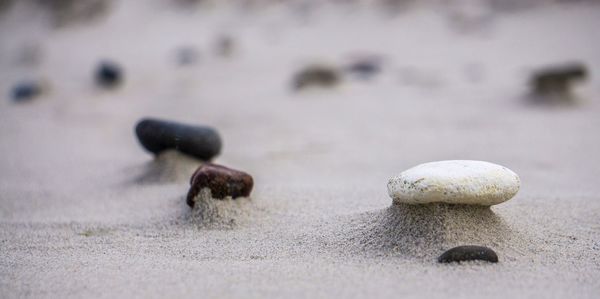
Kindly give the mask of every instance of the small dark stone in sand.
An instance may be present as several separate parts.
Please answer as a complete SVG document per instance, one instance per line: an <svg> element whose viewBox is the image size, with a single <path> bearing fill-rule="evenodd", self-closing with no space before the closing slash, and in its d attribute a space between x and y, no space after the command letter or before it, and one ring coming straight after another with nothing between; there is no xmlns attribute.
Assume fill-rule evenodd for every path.
<svg viewBox="0 0 600 299"><path fill-rule="evenodd" d="M196 126L155 119L143 119L136 125L135 132L142 146L149 151L157 155L163 151L169 149L174 149L185 154L195 157L202 160L210 160L219 154L222 146L221 138L218 133L214 128L206 126Z"/></svg>
<svg viewBox="0 0 600 299"><path fill-rule="evenodd" d="M300 71L294 76L293 85L294 89L298 90L306 87L313 86L328 87L332 86L336 84L340 81L340 75L336 69L327 66L313 65L315 66L310 66Z"/></svg>
<svg viewBox="0 0 600 299"><path fill-rule="evenodd" d="M352 63L346 67L347 72L357 75L363 78L367 78L371 77L375 75L381 71L381 67L380 63L376 60L372 59L362 59L364 60L359 60Z"/></svg>
<svg viewBox="0 0 600 299"><path fill-rule="evenodd" d="M15 86L12 91L12 99L16 102L23 102L28 101L33 99L42 93L42 86L38 83L34 81L26 81L19 83Z"/></svg>
<svg viewBox="0 0 600 299"><path fill-rule="evenodd" d="M215 51L218 56L225 57L230 57L233 53L235 49L235 44L234 40L231 36L227 35L220 35L216 40L215 47Z"/></svg>
<svg viewBox="0 0 600 299"><path fill-rule="evenodd" d="M532 75L531 82L532 87L535 94L545 95L548 94L568 94L570 91L570 87L572 82L586 79L588 74L586 67L582 64L576 63L569 64L553 66L538 70Z"/></svg>
<svg viewBox="0 0 600 299"><path fill-rule="evenodd" d="M102 61L99 65L96 70L95 77L97 84L103 87L108 88L112 88L117 86L121 84L123 80L123 72L120 66L116 63L107 61Z"/></svg>
<svg viewBox="0 0 600 299"><path fill-rule="evenodd" d="M179 49L178 49L176 54L177 64L183 66L196 64L199 60L200 55L198 51L193 47L183 47Z"/></svg>
<svg viewBox="0 0 600 299"><path fill-rule="evenodd" d="M486 261L494 263L498 263L498 257L496 253L491 249L486 247L481 246L469 245L461 246L455 247L445 252L438 258L438 262L442 263L446 263L479 260Z"/></svg>
<svg viewBox="0 0 600 299"><path fill-rule="evenodd" d="M231 197L234 199L240 197L248 197L252 191L253 185L253 177L244 172L228 168L220 165L208 163L200 166L195 172L191 178L190 187L187 197L187 203L190 207L194 207L194 198L202 189L206 188L210 189L212 198L219 199L223 199L226 197Z"/></svg>

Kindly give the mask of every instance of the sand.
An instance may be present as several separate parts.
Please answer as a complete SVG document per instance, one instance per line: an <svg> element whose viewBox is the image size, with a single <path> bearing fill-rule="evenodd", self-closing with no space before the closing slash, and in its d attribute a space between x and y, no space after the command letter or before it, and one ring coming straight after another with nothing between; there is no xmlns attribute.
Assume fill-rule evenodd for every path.
<svg viewBox="0 0 600 299"><path fill-rule="evenodd" d="M0 18L0 92L5 96L20 78L42 76L51 87L44 96L29 103L15 104L5 97L0 103L0 290L2 298L31 297L157 298L196 297L219 298L332 298L396 297L423 298L454 297L468 298L597 298L600 293L600 170L599 149L600 44L595 37L600 26L600 6L592 3L547 4L500 12L481 6L445 6L435 3L420 3L392 16L362 3L359 9L329 5L302 16L295 16L282 5L246 13L227 5L173 12L165 2L119 1L105 18L82 25L53 29L24 4ZM227 214L232 225L205 226L185 203L191 172L200 162L171 152L157 161L140 147L133 132L136 121L147 116L215 126L224 138L224 150L215 162L252 173L256 184L250 202L240 203L239 214ZM420 208L393 205L385 187L390 176L424 162L449 159L486 160L513 169L521 177L521 189L514 199L486 210L437 205ZM381 74L368 82L349 78L333 89L292 92L290 84L295 71L310 63L321 62L337 65L357 51L384 55L386 64ZM576 60L589 66L591 78L577 88L575 105L537 106L526 102L528 73L541 65ZM498 253L500 263L437 264L436 258L449 247L468 244L489 246ZM102 57L118 60L127 72L124 87L108 92L93 86L93 67ZM197 65L178 67L174 56L179 46L197 46L201 54ZM16 63L21 46L36 43L44 52L38 66ZM214 54L213 41L221 34L231 34L236 46L229 59Z"/></svg>

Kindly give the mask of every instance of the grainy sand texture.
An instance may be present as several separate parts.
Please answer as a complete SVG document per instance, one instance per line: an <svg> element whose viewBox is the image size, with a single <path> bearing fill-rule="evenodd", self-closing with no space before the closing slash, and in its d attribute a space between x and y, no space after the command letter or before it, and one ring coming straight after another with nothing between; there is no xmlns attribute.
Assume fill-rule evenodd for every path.
<svg viewBox="0 0 600 299"><path fill-rule="evenodd" d="M598 298L600 294L600 89L600 4L594 1L408 1L396 8L381 8L379 1L317 2L296 1L241 5L238 1L206 1L194 6L182 1L113 1L99 13L68 22L25 0L0 11L0 298ZM423 206L393 205L386 188L389 178L422 162L455 159L484 160L508 167L521 177L521 189L513 199L487 209L436 204ZM134 125L144 116L215 127L223 139L223 151L213 162L251 173L255 186L250 199L213 202L208 199L192 211L185 201L191 175L202 162L170 150L156 157L141 148L134 134ZM570 100L546 105L528 101L530 73L539 67L574 61L587 65L588 79L575 86ZM337 86L293 90L293 74L314 63L342 68L356 56L380 56L381 72L367 79L343 74ZM461 245L485 245L498 253L499 263L438 264L437 257L449 248ZM103 58L119 63L124 71L124 83L113 89L102 89L94 83L94 69ZM13 86L24 79L44 81L44 92L32 101L16 103L10 99ZM182 48L195 49L196 59L180 58Z"/></svg>

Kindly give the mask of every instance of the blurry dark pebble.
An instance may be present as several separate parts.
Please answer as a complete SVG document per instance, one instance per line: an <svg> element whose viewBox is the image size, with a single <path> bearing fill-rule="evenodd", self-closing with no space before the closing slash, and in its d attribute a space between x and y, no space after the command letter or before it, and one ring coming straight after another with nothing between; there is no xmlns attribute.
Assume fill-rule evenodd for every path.
<svg viewBox="0 0 600 299"><path fill-rule="evenodd" d="M121 84L123 80L123 72L120 66L116 63L107 61L102 61L98 66L96 70L95 77L97 84L103 87L108 88L113 88Z"/></svg>
<svg viewBox="0 0 600 299"><path fill-rule="evenodd" d="M379 59L373 58L365 58L361 59L358 59L346 66L345 71L360 78L367 79L372 77L376 75L381 72L381 63Z"/></svg>
<svg viewBox="0 0 600 299"><path fill-rule="evenodd" d="M481 246L467 245L465 246L461 246L455 247L445 252L438 258L438 262L442 263L446 263L479 260L486 261L494 263L498 263L498 256L492 249Z"/></svg>
<svg viewBox="0 0 600 299"><path fill-rule="evenodd" d="M23 81L25 82L18 83L13 89L11 94L13 101L18 102L23 102L28 101L33 99L41 94L43 89L40 83L33 81Z"/></svg>
<svg viewBox="0 0 600 299"><path fill-rule="evenodd" d="M530 83L532 87L534 94L542 95L555 94L569 94L571 85L574 81L581 81L586 79L588 75L587 69L584 64L576 63L569 63L571 64L557 65L548 67L535 71L532 76Z"/></svg>
<svg viewBox="0 0 600 299"><path fill-rule="evenodd" d="M184 66L196 64L199 61L200 55L196 49L192 47L182 47L177 50L176 56L177 64L181 66Z"/></svg>
<svg viewBox="0 0 600 299"><path fill-rule="evenodd" d="M227 35L222 35L218 37L217 38L215 44L215 51L218 56L225 57L229 57L233 54L235 46L235 43L232 37Z"/></svg>
<svg viewBox="0 0 600 299"><path fill-rule="evenodd" d="M248 197L252 191L253 185L253 177L244 172L228 168L217 164L208 163L200 166L193 175L190 182L191 186L187 195L187 203L190 207L194 207L194 198L202 189L206 188L210 189L212 198L219 199L230 197L234 199L240 197Z"/></svg>
<svg viewBox="0 0 600 299"><path fill-rule="evenodd" d="M163 151L169 149L174 149L180 152L197 158L203 160L210 160L220 153L222 145L221 138L216 130L207 126L196 126L155 119L143 119L136 125L135 130L137 136L142 146L149 151L157 155Z"/></svg>
<svg viewBox="0 0 600 299"><path fill-rule="evenodd" d="M60 27L72 24L84 23L92 21L107 15L110 10L113 1L109 0L87 0L83 1L79 0L39 0L34 1L48 12L54 25Z"/></svg>
<svg viewBox="0 0 600 299"><path fill-rule="evenodd" d="M334 68L326 66L317 65L313 65L306 68L296 73L293 79L293 85L294 89L299 90L309 86L330 87L336 85L340 80L340 75L338 71Z"/></svg>

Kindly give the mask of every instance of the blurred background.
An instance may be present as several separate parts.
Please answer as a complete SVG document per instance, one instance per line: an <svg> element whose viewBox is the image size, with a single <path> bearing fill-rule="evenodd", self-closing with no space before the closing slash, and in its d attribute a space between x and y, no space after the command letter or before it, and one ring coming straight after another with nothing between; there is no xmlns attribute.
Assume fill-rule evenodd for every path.
<svg viewBox="0 0 600 299"><path fill-rule="evenodd" d="M134 124L143 117L156 117L180 122L213 126L223 135L224 149L217 162L249 171L256 177L258 197L275 198L269 188L286 190L307 188L353 188L374 195L370 200L345 199L363 208L389 204L384 185L390 175L423 162L447 159L477 159L495 162L515 170L524 180L522 196L596 195L600 167L597 155L600 145L597 135L600 85L595 75L600 67L600 47L597 31L600 26L600 4L596 1L505 0L439 1L307 1L196 1L186 0L120 1L114 0L64 1L2 0L0 6L0 138L0 175L5 192L3 216L9 219L104 219L102 213L92 212L91 204L122 220L144 210L151 214L164 204L164 197L178 197L187 190L188 169L162 187L165 193L136 188L126 192L149 192L141 197L111 191L115 185L132 180L152 158L139 145L133 133ZM135 210L123 209L118 198L130 196L143 206ZM85 194L98 194L106 200L80 201Z"/></svg>

